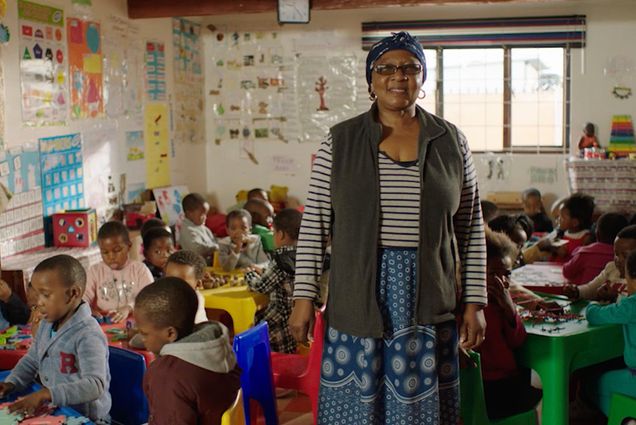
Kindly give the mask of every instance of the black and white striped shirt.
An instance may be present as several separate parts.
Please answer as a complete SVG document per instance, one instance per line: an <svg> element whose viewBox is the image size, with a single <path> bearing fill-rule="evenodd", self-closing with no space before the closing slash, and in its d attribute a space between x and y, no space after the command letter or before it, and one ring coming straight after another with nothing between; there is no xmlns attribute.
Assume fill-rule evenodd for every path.
<svg viewBox="0 0 636 425"><path fill-rule="evenodd" d="M330 190L332 155L332 136L328 135L321 144L312 168L308 196L304 212L297 248L294 298L316 299L319 295L318 283L322 270L322 264L329 234L332 214ZM380 152L380 176L381 216L380 245L387 247L417 247L419 238L420 188L418 164L398 164ZM481 215L476 173L466 139L460 131L460 141L464 162L464 181L459 208L454 217L454 227L460 255L463 303L471 303L486 304L485 272L486 256L485 241L483 237L484 227ZM430 205L433 214L435 207Z"/></svg>

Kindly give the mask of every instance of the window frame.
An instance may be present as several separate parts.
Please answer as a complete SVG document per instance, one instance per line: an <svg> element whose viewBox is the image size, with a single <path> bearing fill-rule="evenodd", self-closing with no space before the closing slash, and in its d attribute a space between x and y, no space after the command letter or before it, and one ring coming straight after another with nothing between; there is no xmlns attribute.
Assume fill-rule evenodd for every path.
<svg viewBox="0 0 636 425"><path fill-rule="evenodd" d="M471 150L475 153L495 152L529 154L552 154L569 152L570 144L571 120L570 116L571 88L571 49L570 45L562 46L564 55L563 66L563 112L564 120L560 146L513 146L511 138L512 130L512 96L511 83L512 69L511 50L520 46L490 46L490 48L503 49L504 66L503 75L503 109L503 148L498 150ZM436 51L436 75L435 112L439 117L444 117L444 69L443 50L457 50L473 48L469 46L455 47L451 48L439 46L424 46L425 49ZM528 45L523 48L553 48L556 46L548 46L538 45L534 46ZM484 46L474 46L475 48L487 48Z"/></svg>

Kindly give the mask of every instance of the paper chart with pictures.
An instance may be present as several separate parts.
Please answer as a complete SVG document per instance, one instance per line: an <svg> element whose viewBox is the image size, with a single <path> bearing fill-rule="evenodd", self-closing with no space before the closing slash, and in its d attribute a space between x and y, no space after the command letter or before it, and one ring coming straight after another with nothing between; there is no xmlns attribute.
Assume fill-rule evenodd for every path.
<svg viewBox="0 0 636 425"><path fill-rule="evenodd" d="M41 249L44 247L44 229L42 217L42 195L39 187L32 189L23 191L14 195L5 211L0 214L0 256L3 261L12 256Z"/></svg>
<svg viewBox="0 0 636 425"><path fill-rule="evenodd" d="M358 77L358 59L354 56L306 56L300 55L297 60L296 81L297 86L296 90L300 123L302 130L300 141L318 142L323 139L328 132L330 127L342 121L355 116L359 113L357 101L360 96L357 83Z"/></svg>
<svg viewBox="0 0 636 425"><path fill-rule="evenodd" d="M0 151L0 182L14 194L26 192L40 187L40 156L37 146L30 146L26 146L13 148L6 151Z"/></svg>
<svg viewBox="0 0 636 425"><path fill-rule="evenodd" d="M211 39L210 51L212 56L210 69L206 71L211 77L208 87L208 100L211 105L215 124L215 144L225 140L241 141L241 156L255 160L250 140L274 140L286 142L297 138L297 129L293 126L297 112L293 102L288 101L293 95L293 61L285 52L279 34L275 32L216 32Z"/></svg>
<svg viewBox="0 0 636 425"><path fill-rule="evenodd" d="M102 37L103 43L103 66L104 86L103 90L106 115L112 118L123 116L129 117L141 121L143 94L143 54L141 53L143 45L139 38L140 31L139 26L123 18L116 16L111 16L103 22L104 29Z"/></svg>
<svg viewBox="0 0 636 425"><path fill-rule="evenodd" d="M82 140L80 133L38 139L40 144L41 183L44 217L49 216L58 211L69 209L77 209L85 207L83 171Z"/></svg>
<svg viewBox="0 0 636 425"><path fill-rule="evenodd" d="M203 143L205 128L203 109L204 103L203 92L204 88L203 73L202 69L203 65L202 56L201 25L185 19L173 18L174 77L175 87L174 93L173 114L174 125L172 137L175 142Z"/></svg>
<svg viewBox="0 0 636 425"><path fill-rule="evenodd" d="M76 18L67 18L68 47L70 82L71 117L75 119L80 118L95 118L103 115L103 94L102 85L103 77L101 35L100 23Z"/></svg>
<svg viewBox="0 0 636 425"><path fill-rule="evenodd" d="M146 41L145 46L145 85L146 99L152 101L166 101L166 96L165 55L165 44L157 41Z"/></svg>
<svg viewBox="0 0 636 425"><path fill-rule="evenodd" d="M22 119L25 124L33 126L52 125L62 125L66 122L69 99L68 94L66 42L64 20L64 13L62 9L24 0L18 0L19 30L20 77L22 100Z"/></svg>
<svg viewBox="0 0 636 425"><path fill-rule="evenodd" d="M145 104L144 119L144 153L146 164L146 185L149 189L171 185L170 184L171 177L170 172L170 142L169 125L170 119L168 107L166 103L158 102L153 102Z"/></svg>

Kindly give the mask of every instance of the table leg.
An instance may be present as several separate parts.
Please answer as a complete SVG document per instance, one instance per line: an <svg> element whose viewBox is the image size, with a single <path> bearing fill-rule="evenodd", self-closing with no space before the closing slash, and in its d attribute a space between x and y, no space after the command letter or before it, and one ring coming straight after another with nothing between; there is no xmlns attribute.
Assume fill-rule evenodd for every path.
<svg viewBox="0 0 636 425"><path fill-rule="evenodd" d="M542 413L542 424L557 425L568 425L569 415L569 366L553 358L551 362L547 362L537 369L537 372L541 378L543 390Z"/></svg>

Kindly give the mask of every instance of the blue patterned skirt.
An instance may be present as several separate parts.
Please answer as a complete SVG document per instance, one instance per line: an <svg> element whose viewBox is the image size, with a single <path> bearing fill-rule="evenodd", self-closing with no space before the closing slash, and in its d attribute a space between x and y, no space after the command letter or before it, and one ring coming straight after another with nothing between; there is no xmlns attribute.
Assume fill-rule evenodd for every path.
<svg viewBox="0 0 636 425"><path fill-rule="evenodd" d="M382 339L355 337L329 327L326 332L322 364L318 416L318 425L378 425L382 424L401 425L456 425L459 418L459 378L457 328L454 321L433 325L411 325L415 310L416 266L417 258L415 249L384 248L380 250L377 289L377 296L383 318L385 335L392 335Z"/></svg>

